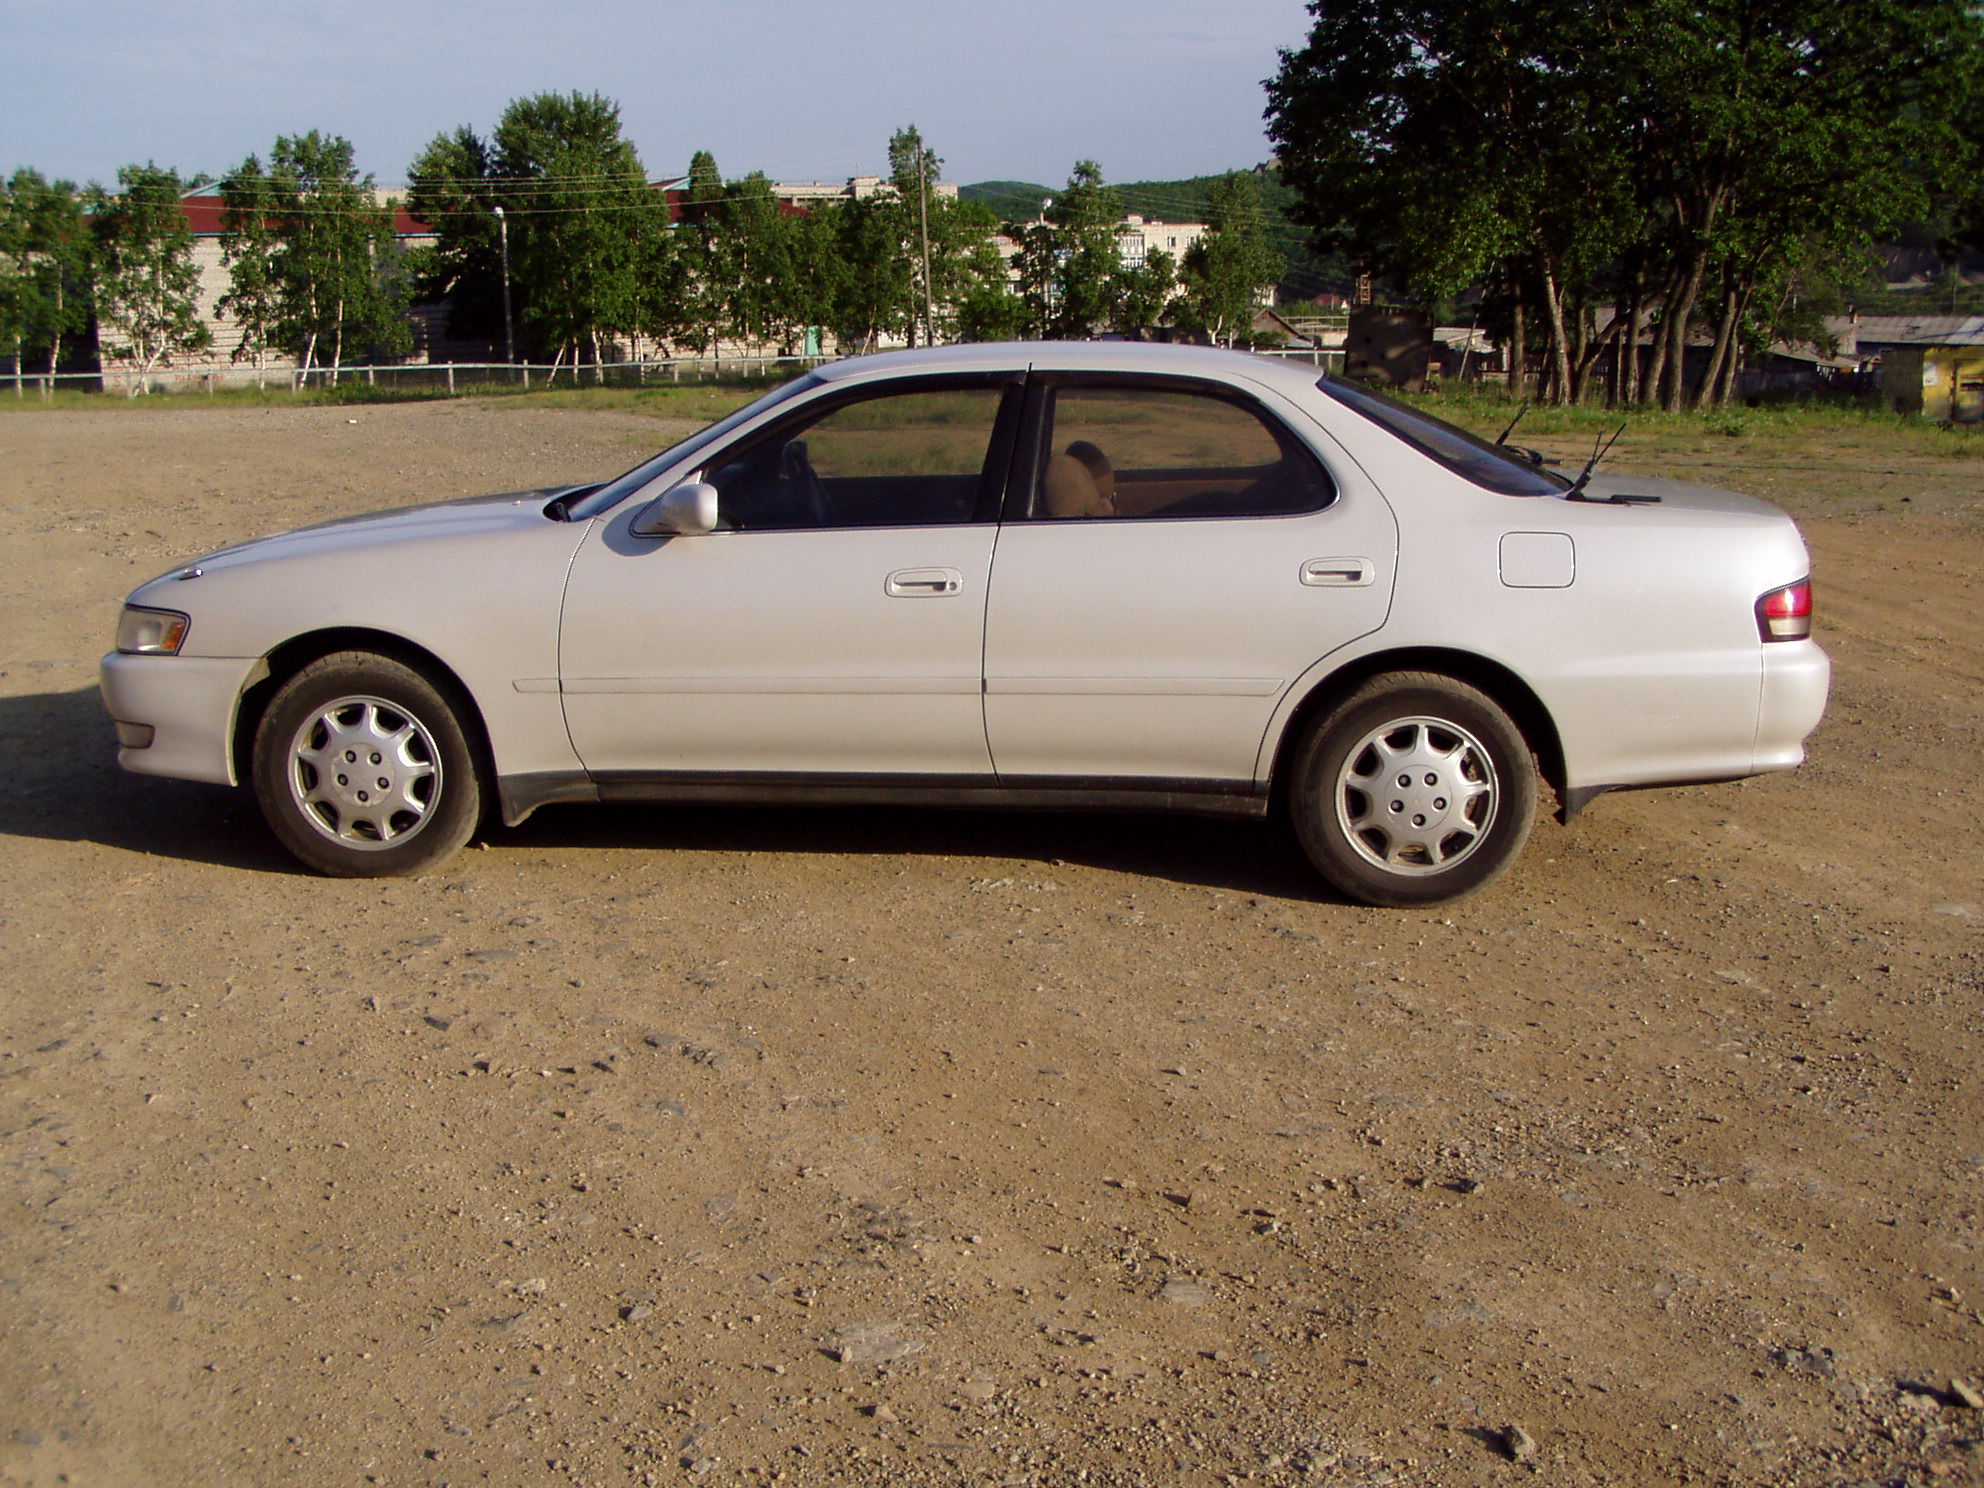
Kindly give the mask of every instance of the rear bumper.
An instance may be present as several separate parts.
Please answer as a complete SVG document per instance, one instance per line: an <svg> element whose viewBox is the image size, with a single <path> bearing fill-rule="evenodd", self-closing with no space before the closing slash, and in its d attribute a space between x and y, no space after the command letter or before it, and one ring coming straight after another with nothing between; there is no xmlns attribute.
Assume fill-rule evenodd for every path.
<svg viewBox="0 0 1984 1488"><path fill-rule="evenodd" d="M1805 757L1804 742L1821 721L1828 701L1831 666L1826 653L1814 642L1804 641L1765 646L1758 725L1753 768L1758 772L1794 769Z"/></svg>
<svg viewBox="0 0 1984 1488"><path fill-rule="evenodd" d="M135 773L231 785L236 783L231 747L236 710L255 661L250 659L112 654L100 662L100 690L107 712L115 723L151 729L151 743L142 747L120 747L118 759L122 768Z"/></svg>

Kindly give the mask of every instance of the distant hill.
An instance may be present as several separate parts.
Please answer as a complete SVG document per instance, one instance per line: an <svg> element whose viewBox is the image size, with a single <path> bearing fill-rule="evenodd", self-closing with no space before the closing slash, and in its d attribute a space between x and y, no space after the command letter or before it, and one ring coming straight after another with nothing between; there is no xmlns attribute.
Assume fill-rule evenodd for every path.
<svg viewBox="0 0 1984 1488"><path fill-rule="evenodd" d="M1270 170L1256 177L1268 215L1266 226L1269 237L1284 256L1286 267L1278 288L1282 299L1309 299L1325 293L1349 294L1356 274L1340 255L1318 256L1307 245L1307 230L1289 218L1297 195ZM1211 189L1220 176L1202 176L1168 181L1143 181L1113 185L1126 212L1157 221L1200 222L1206 220ZM1040 213L1042 201L1057 194L1058 187L1023 181L987 181L959 187L960 199L985 202L1002 220L1031 221Z"/></svg>
<svg viewBox="0 0 1984 1488"><path fill-rule="evenodd" d="M1055 195L1057 188L1021 181L987 181L959 187L960 200L983 202L1003 220L1031 220L1037 215L1044 200Z"/></svg>

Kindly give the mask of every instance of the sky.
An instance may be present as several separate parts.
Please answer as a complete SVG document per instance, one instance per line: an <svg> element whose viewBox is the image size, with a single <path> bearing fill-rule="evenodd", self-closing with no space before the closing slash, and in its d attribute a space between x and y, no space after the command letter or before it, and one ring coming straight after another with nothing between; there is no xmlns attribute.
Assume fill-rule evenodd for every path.
<svg viewBox="0 0 1984 1488"><path fill-rule="evenodd" d="M1262 81L1278 68L1278 47L1299 47L1310 23L1302 0L471 0L0 0L0 55L8 59L0 124L0 172L29 165L51 178L112 183L119 165L147 162L217 177L251 153L266 156L277 136L315 129L351 140L360 170L395 186L430 139L465 125L486 136L511 98L546 91L600 93L620 103L624 131L655 179L684 172L694 149L711 149L727 178L761 169L778 181L837 180L885 171L890 133L913 122L954 183L1003 178L1060 184L1078 159L1096 159L1109 182L1178 178L1252 166L1268 157Z"/></svg>

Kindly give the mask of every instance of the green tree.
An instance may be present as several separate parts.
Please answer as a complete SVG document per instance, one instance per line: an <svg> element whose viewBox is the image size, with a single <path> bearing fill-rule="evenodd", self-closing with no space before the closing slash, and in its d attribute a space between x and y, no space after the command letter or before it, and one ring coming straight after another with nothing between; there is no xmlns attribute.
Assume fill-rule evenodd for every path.
<svg viewBox="0 0 1984 1488"><path fill-rule="evenodd" d="M1214 185L1210 196L1207 234L1186 251L1183 275L1185 293L1181 308L1188 323L1206 333L1215 344L1232 345L1251 339L1253 314L1264 292L1270 294L1283 269L1283 258L1268 239L1262 205L1251 174L1233 171Z"/></svg>
<svg viewBox="0 0 1984 1488"><path fill-rule="evenodd" d="M1984 105L1977 85L1984 16L1965 0L1863 0L1851 6L1803 0L1719 8L1661 0L1651 35L1633 35L1640 95L1648 101L1641 200L1659 204L1658 220L1671 244L1670 286L1662 308L1660 402L1671 409L1688 399L1683 353L1698 299L1720 270L1726 286L1716 356L1725 355L1740 306L1764 276L1781 271L1805 240L1863 243L1926 211L1931 194L1965 168L1962 128Z"/></svg>
<svg viewBox="0 0 1984 1488"><path fill-rule="evenodd" d="M1643 325L1655 330L1643 389L1671 408L1687 400L1685 349L1705 293L1718 302L1717 346L1700 389L1724 385L1744 305L1814 237L1836 247L1889 225L1964 158L1958 122L1976 117L1980 14L1965 0L1728 0L1662 0L1629 9L1578 0L1319 0L1308 45L1287 53L1270 88L1270 132L1318 248L1342 248L1423 306L1483 282L1505 310L1505 339L1518 354L1526 347L1529 311L1542 310L1552 397L1574 399L1605 350L1593 313L1608 298L1623 396L1641 392L1638 344Z"/></svg>
<svg viewBox="0 0 1984 1488"><path fill-rule="evenodd" d="M705 149L693 153L678 208L678 220L693 226L702 226L714 223L722 214L725 191L724 183L713 154Z"/></svg>
<svg viewBox="0 0 1984 1488"><path fill-rule="evenodd" d="M1031 222L1008 221L1004 232L1017 246L1013 264L1018 286L1015 298L1019 301L1021 334L1031 338L1044 338L1052 335L1058 288L1057 276L1061 249L1061 237L1057 228L1043 216Z"/></svg>
<svg viewBox="0 0 1984 1488"><path fill-rule="evenodd" d="M1021 307L1012 294L1006 265L993 240L1000 224L991 209L982 204L932 196L928 210L930 301L935 313L929 328L929 339L1002 339L1015 333L1013 326Z"/></svg>
<svg viewBox="0 0 1984 1488"><path fill-rule="evenodd" d="M1158 324L1176 294L1179 283L1176 258L1165 250L1147 250L1142 264L1121 270L1111 321L1113 330L1134 339L1142 339L1147 329Z"/></svg>
<svg viewBox="0 0 1984 1488"><path fill-rule="evenodd" d="M60 370L66 348L87 329L90 312L90 235L81 199L71 182L49 182L36 171L22 168L0 187L0 347L11 347L15 386L18 394L25 360L44 360L49 372Z"/></svg>
<svg viewBox="0 0 1984 1488"><path fill-rule="evenodd" d="M935 294L931 269L931 188L941 172L942 160L927 150L914 123L892 134L887 151L903 250L909 258L908 298L904 316L912 346L916 341L916 326L922 324L925 342L935 341Z"/></svg>
<svg viewBox="0 0 1984 1488"><path fill-rule="evenodd" d="M576 368L588 357L597 370L611 338L631 335L655 318L654 295L643 290L640 274L659 254L666 207L648 184L637 152L622 134L618 105L601 95L543 93L511 101L488 140L465 127L431 141L410 170L409 210L437 231L439 246L418 265L424 291L459 296L450 328L472 334L500 333L503 284L498 206L505 210L514 319L537 348Z"/></svg>
<svg viewBox="0 0 1984 1488"><path fill-rule="evenodd" d="M597 369L603 362L603 342L611 336L632 334L640 317L640 297L635 275L644 220L663 209L648 184L636 150L622 135L618 106L600 95L546 93L511 102L494 131L494 170L510 221L511 261L522 305L520 317L561 358L569 353L575 369L586 352Z"/></svg>
<svg viewBox="0 0 1984 1488"><path fill-rule="evenodd" d="M216 308L235 319L244 332L235 357L252 356L260 367L269 348L295 349L300 376L316 365L329 365L334 382L350 347L373 355L401 355L412 343L405 313L409 289L398 269L392 206L378 204L372 176L358 174L349 141L315 132L277 139L266 170L253 155L220 182L232 285Z"/></svg>
<svg viewBox="0 0 1984 1488"><path fill-rule="evenodd" d="M711 152L695 151L678 203L672 243L675 271L669 282L673 292L665 301L651 294L646 299L649 334L687 345L700 356L717 353L731 309L729 247L724 228L726 202L723 180Z"/></svg>
<svg viewBox="0 0 1984 1488"><path fill-rule="evenodd" d="M936 191L943 164L912 123L891 136L888 147L891 192L879 208L893 223L903 269L887 276L903 298L893 320L896 333L931 343L950 337L965 337L967 324L977 333L1011 326L1014 316L1004 265L991 241L999 226L996 214L982 203L962 201Z"/></svg>
<svg viewBox="0 0 1984 1488"><path fill-rule="evenodd" d="M841 266L834 288L829 322L841 347L871 351L883 336L900 334L907 329L906 314L913 294L910 267L903 253L898 204L885 197L840 201L827 209L835 252Z"/></svg>
<svg viewBox="0 0 1984 1488"><path fill-rule="evenodd" d="M1100 167L1092 160L1078 161L1062 191L1045 213L1053 231L1044 248L1053 260L1044 317L1049 335L1080 340L1113 320L1123 266L1116 233L1123 214L1117 194L1104 183Z"/></svg>
<svg viewBox="0 0 1984 1488"><path fill-rule="evenodd" d="M798 278L797 233L771 190L770 180L760 171L727 186L719 220L723 331L732 339L753 345L785 338L792 327L804 319L803 285Z"/></svg>
<svg viewBox="0 0 1984 1488"><path fill-rule="evenodd" d="M412 252L408 266L420 297L447 303L449 334L460 339L486 340L500 347L503 337L501 236L494 208L502 201L489 144L466 126L432 140L409 167L409 214L433 230L435 243Z"/></svg>
<svg viewBox="0 0 1984 1488"><path fill-rule="evenodd" d="M276 226L283 204L258 159L251 155L240 167L222 178L219 188L224 204L223 225L229 234L222 251L229 270L229 288L216 302L217 318L233 320L241 332L230 359L250 359L260 374L269 352L280 345L284 312L284 287L276 263L281 243Z"/></svg>
<svg viewBox="0 0 1984 1488"><path fill-rule="evenodd" d="M1510 339L1525 342L1525 293L1538 276L1560 278L1569 247L1551 232L1568 226L1581 234L1577 246L1605 234L1622 169L1624 129L1602 109L1616 68L1591 31L1597 9L1579 0L1374 0L1369 6L1321 5L1306 48L1282 54L1282 70L1269 85L1270 136L1279 144L1282 179L1296 189L1319 250L1345 250L1367 271L1390 279L1409 301L1426 308L1476 283L1498 276L1513 285ZM1592 52L1580 71L1569 71L1582 47ZM1562 322L1560 295L1549 315L1553 328Z"/></svg>
<svg viewBox="0 0 1984 1488"><path fill-rule="evenodd" d="M1012 291L1007 265L991 238L996 224L988 208L980 208L974 230L980 234L968 257L961 262L958 286L949 292L955 336L962 341L991 341L1015 339L1024 333L1028 309L1023 299Z"/></svg>
<svg viewBox="0 0 1984 1488"><path fill-rule="evenodd" d="M183 185L176 171L146 165L120 168L118 194L97 194L92 220L97 268L96 297L100 348L106 356L129 364L139 375L131 383L130 392L149 391L149 374L176 357L203 351L211 344L211 334L198 313L198 271L192 260L193 235L180 206Z"/></svg>

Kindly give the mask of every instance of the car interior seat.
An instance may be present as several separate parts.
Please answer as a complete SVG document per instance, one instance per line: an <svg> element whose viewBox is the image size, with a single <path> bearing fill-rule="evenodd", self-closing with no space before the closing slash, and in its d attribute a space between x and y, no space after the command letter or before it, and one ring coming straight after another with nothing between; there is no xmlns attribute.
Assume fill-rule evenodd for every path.
<svg viewBox="0 0 1984 1488"><path fill-rule="evenodd" d="M1043 473L1041 489L1045 514L1057 518L1081 518L1113 516L1115 512L1116 482L1113 468L1103 451L1091 442L1078 440L1071 443L1065 452L1052 457Z"/></svg>

